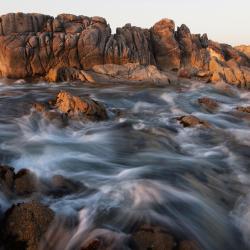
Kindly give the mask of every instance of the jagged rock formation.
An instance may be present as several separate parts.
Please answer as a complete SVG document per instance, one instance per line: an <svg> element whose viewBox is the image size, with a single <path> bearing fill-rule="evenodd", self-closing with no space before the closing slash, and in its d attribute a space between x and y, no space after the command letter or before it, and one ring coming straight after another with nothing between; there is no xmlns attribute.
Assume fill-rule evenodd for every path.
<svg viewBox="0 0 250 250"><path fill-rule="evenodd" d="M250 45L239 45L241 46L236 46L235 49L243 53L249 57L250 59Z"/></svg>
<svg viewBox="0 0 250 250"><path fill-rule="evenodd" d="M55 120L60 121L66 125L69 120L95 121L100 121L107 120L108 118L107 112L104 106L100 103L88 97L83 98L77 97L79 96L74 96L68 92L62 91L57 95L56 100L52 100L47 103L35 103L33 106L34 111L42 114L47 120L51 121Z"/></svg>
<svg viewBox="0 0 250 250"><path fill-rule="evenodd" d="M111 29L104 18L96 17L77 16L69 14L62 14L55 17L39 14L11 13L0 17L0 76L11 78L44 77L49 75L49 79L53 81L61 80L57 72L67 77L63 80L79 79L77 80L89 81L84 72L78 72L84 70L91 70L95 65L114 64L123 65L133 63L145 66L152 65L163 71L172 70L176 71L184 69L189 77L196 77L209 81L222 81L245 87L250 87L250 58L238 48L236 49L229 45L221 44L208 40L207 35L192 34L186 25L182 25L176 29L173 20L164 19L155 24L151 29L145 29L134 27L129 24L117 29L115 34L111 34Z"/></svg>

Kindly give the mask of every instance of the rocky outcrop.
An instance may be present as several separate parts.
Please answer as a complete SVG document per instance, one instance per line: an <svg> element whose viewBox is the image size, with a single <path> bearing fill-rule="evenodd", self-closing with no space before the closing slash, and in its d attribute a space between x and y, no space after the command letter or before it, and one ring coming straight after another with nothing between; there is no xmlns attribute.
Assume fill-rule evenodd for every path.
<svg viewBox="0 0 250 250"><path fill-rule="evenodd" d="M86 71L73 68L66 67L51 69L46 76L46 80L50 82L80 81L94 83L102 82L103 83L122 83L131 82L138 83L136 82L159 83L163 83L167 84L171 82L168 76L165 72L158 70L156 66L152 65L143 66L138 63L128 63L123 65L113 64L107 64L97 65L93 66L91 71Z"/></svg>
<svg viewBox="0 0 250 250"><path fill-rule="evenodd" d="M201 249L195 241L189 240L181 240L174 237L174 235L167 231L163 228L155 226L145 225L137 229L133 234L133 239L135 243L135 249L142 250L149 249L160 250L164 249L165 250L182 250L186 249L191 250L197 250Z"/></svg>
<svg viewBox="0 0 250 250"><path fill-rule="evenodd" d="M202 35L203 36L197 35L192 35L189 29L186 25L184 25L184 24L177 28L176 35L176 39L178 42L180 49L181 54L180 59L181 66L185 68L193 68L197 70L208 70L209 54L208 50L208 46L209 42L206 34Z"/></svg>
<svg viewBox="0 0 250 250"><path fill-rule="evenodd" d="M46 120L50 121L54 120L62 124L66 125L69 121L73 120L90 121L102 121L108 118L107 112L104 106L100 103L88 97L82 98L75 96L71 95L70 92L62 91L57 95L56 100L52 100L47 103L37 103L33 104L33 110L43 115Z"/></svg>
<svg viewBox="0 0 250 250"><path fill-rule="evenodd" d="M6 197L15 198L25 198L34 197L38 194L42 194L55 197L60 197L71 194L76 193L80 191L83 192L89 189L83 184L79 182L73 181L60 175L55 175L50 178L52 179L44 179L40 178L33 172L27 169L22 169L15 173L13 168L6 166L0 166L0 184L1 190L5 195Z"/></svg>
<svg viewBox="0 0 250 250"><path fill-rule="evenodd" d="M118 79L121 81L133 81L138 82L142 81L144 82L165 83L170 83L170 80L167 74L162 71L160 71L154 66L153 65L143 66L137 63L138 64L134 64L128 63L130 64L120 65L109 64L101 65L97 65L92 68L92 70L96 73L102 74L113 78Z"/></svg>
<svg viewBox="0 0 250 250"><path fill-rule="evenodd" d="M15 205L9 209L6 213L2 232L5 249L18 249L37 250L39 246L40 241L48 229L50 225L54 218L54 212L47 207L37 202L29 202Z"/></svg>
<svg viewBox="0 0 250 250"><path fill-rule="evenodd" d="M153 48L156 62L159 68L163 70L170 69L178 69L180 66L180 48L178 43L175 38L175 24L172 20L168 19L163 19L157 23L151 28L151 32Z"/></svg>
<svg viewBox="0 0 250 250"><path fill-rule="evenodd" d="M244 107L240 106L236 108L236 110L242 112L246 113L250 113L250 106L246 106Z"/></svg>
<svg viewBox="0 0 250 250"><path fill-rule="evenodd" d="M137 79L157 82L161 71L157 72L155 67L163 71L179 71L179 77L195 77L209 82L225 82L242 87L249 87L250 79L250 60L246 47L235 48L226 44L220 44L209 40L206 34L192 34L186 25L182 25L176 29L173 20L163 19L148 29L144 29L127 24L121 28L117 28L116 33L112 34L109 26L104 18L96 17L77 16L68 14L61 14L54 18L48 15L36 14L11 13L0 17L0 76L11 78L34 78L41 77L51 81L72 81L77 80L95 82L94 77L99 81L107 79L97 76L91 77L97 65L106 65L104 70L114 71L110 65L127 65L134 64L140 65L134 74L129 72L127 80ZM100 72L100 66L97 71Z"/></svg>
<svg viewBox="0 0 250 250"><path fill-rule="evenodd" d="M101 104L96 101L92 99L88 98L81 99L80 97L74 96L67 92L62 91L58 94L57 98L56 103L55 105L59 112L66 114L67 114L67 117L81 119L81 118L85 119L98 121L102 120L106 120L108 116L105 109Z"/></svg>
<svg viewBox="0 0 250 250"><path fill-rule="evenodd" d="M22 169L16 173L15 173L13 168L6 166L0 166L0 184L2 192L7 196L23 196L30 195L38 190L38 181L36 177L32 172L27 169Z"/></svg>
<svg viewBox="0 0 250 250"><path fill-rule="evenodd" d="M250 59L250 45L242 45L234 47L235 49L243 53L249 57Z"/></svg>
<svg viewBox="0 0 250 250"><path fill-rule="evenodd" d="M217 101L208 97L203 97L198 99L198 103L205 109L210 112L212 112L216 111L219 107L219 105Z"/></svg>
<svg viewBox="0 0 250 250"><path fill-rule="evenodd" d="M212 126L206 121L204 121L200 119L195 116L191 115L188 115L184 116L177 118L184 127L198 127L196 126L203 128L209 128Z"/></svg>

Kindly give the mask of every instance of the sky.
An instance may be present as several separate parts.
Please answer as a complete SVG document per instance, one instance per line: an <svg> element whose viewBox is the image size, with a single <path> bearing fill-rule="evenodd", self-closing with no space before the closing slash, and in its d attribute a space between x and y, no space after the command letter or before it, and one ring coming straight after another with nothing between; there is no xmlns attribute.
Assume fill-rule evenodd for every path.
<svg viewBox="0 0 250 250"><path fill-rule="evenodd" d="M233 45L250 44L250 0L159 0L70 0L0 0L0 15L12 12L21 12L28 13L32 12L48 14L54 16L61 13L69 13L78 15L93 16L100 16L105 17L111 27L113 32L115 32L115 28L123 26L127 23L144 28L150 28L158 21L163 18L169 18L174 20L177 27L184 23L189 27L192 33L207 33L209 38L216 41Z"/></svg>

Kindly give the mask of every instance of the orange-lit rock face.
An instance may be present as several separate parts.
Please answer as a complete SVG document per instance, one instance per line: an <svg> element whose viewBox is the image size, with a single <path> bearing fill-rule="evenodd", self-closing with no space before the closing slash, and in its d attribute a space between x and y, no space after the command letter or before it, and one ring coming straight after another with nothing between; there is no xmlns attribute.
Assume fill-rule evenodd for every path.
<svg viewBox="0 0 250 250"><path fill-rule="evenodd" d="M87 118L91 120L103 120L107 119L107 114L105 109L102 105L95 101L89 98L85 98L81 99L80 97L74 96L66 92L63 91L58 94L55 107L62 113L66 113L68 117L75 118Z"/></svg>
<svg viewBox="0 0 250 250"><path fill-rule="evenodd" d="M163 19L155 24L151 29L144 29L127 24L121 28L117 28L116 33L112 34L109 26L104 18L96 17L77 16L68 14L62 14L55 17L39 14L12 13L0 17L0 76L12 78L45 77L50 81L57 81L86 80L85 74L79 74L78 70L90 70L96 65L114 64L121 65L133 63L145 66L153 65L162 70L178 70L182 68L187 69L192 72L191 77L199 76L199 72L210 72L211 77L205 81L222 81L241 86L248 87L250 80L250 60L247 54L247 48L234 48L226 44L220 44L207 39L207 35L192 34L186 25L182 25L175 30L175 23L169 19Z"/></svg>
<svg viewBox="0 0 250 250"><path fill-rule="evenodd" d="M73 113L71 114L78 113L85 113L88 109L89 104L85 101L82 101L79 97L70 95L69 93L65 92L60 92L57 97L57 100L56 105L59 110L64 113Z"/></svg>
<svg viewBox="0 0 250 250"><path fill-rule="evenodd" d="M240 46L236 46L235 49L245 54L246 55L250 58L250 45L242 45Z"/></svg>
<svg viewBox="0 0 250 250"><path fill-rule="evenodd" d="M179 45L175 39L175 25L173 21L169 19L163 19L157 23L151 29L153 48L154 46L155 58L158 66L162 69L178 69L180 66L180 50Z"/></svg>

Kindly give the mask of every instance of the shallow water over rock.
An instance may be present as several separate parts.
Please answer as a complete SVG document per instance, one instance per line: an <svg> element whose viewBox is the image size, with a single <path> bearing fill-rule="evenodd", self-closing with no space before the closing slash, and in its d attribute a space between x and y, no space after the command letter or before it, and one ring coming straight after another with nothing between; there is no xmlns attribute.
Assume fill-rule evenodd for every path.
<svg viewBox="0 0 250 250"><path fill-rule="evenodd" d="M58 230L65 222L59 220L53 224L48 236L52 245L60 233L60 243L53 249L72 249L82 243L84 237L89 237L101 228L115 231L118 244L139 223L150 223L169 228L180 235L187 235L199 242L203 249L246 249L250 247L249 185L250 133L250 117L236 110L236 106L250 106L250 92L233 89L226 92L212 85L197 83L181 83L177 86L162 86L102 85L96 86L72 84L51 85L47 84L30 84L19 82L9 85L0 83L0 163L12 166L17 170L28 168L43 178L49 178L53 175L62 175L82 183L92 191L72 194L62 197L42 197L42 201L53 209L56 213L78 221L72 230ZM54 98L62 89L75 95L83 97L88 96L104 104L108 112L109 120L99 122L87 122L73 121L64 127L49 122L41 115L35 114L32 110L32 103L47 101ZM191 114L209 123L210 127L183 127L176 118ZM210 97L217 101L218 106L215 112L210 112L197 102L200 97ZM16 200L9 200L0 193L0 207L3 211Z"/></svg>

